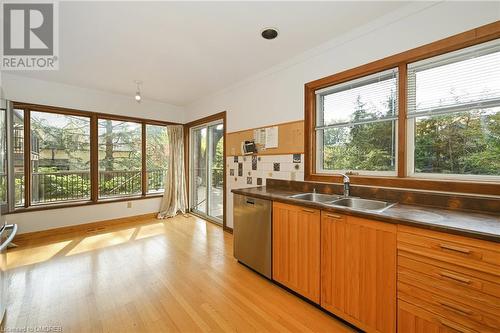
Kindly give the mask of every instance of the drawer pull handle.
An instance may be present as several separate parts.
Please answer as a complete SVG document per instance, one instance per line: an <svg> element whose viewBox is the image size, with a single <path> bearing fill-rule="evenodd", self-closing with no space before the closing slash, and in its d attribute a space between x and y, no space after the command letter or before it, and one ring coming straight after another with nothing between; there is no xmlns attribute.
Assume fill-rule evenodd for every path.
<svg viewBox="0 0 500 333"><path fill-rule="evenodd" d="M438 303L442 306L452 310L458 312L468 315L472 315L472 311L461 306L445 301L438 301Z"/></svg>
<svg viewBox="0 0 500 333"><path fill-rule="evenodd" d="M449 321L442 319L440 319L440 323L444 326L452 329L459 332L466 333L471 333L474 331L471 331L459 325Z"/></svg>
<svg viewBox="0 0 500 333"><path fill-rule="evenodd" d="M342 216L341 215L329 214L324 214L328 217L338 219L342 219Z"/></svg>
<svg viewBox="0 0 500 333"><path fill-rule="evenodd" d="M301 209L305 212L311 213L315 213L315 211L314 210L306 209Z"/></svg>
<svg viewBox="0 0 500 333"><path fill-rule="evenodd" d="M469 284L471 283L471 280L464 277L447 272L441 272L438 274L442 277L448 278L462 283Z"/></svg>
<svg viewBox="0 0 500 333"><path fill-rule="evenodd" d="M471 250L464 248L463 248L448 244L439 244L440 248L447 250L453 251L465 254L471 254Z"/></svg>

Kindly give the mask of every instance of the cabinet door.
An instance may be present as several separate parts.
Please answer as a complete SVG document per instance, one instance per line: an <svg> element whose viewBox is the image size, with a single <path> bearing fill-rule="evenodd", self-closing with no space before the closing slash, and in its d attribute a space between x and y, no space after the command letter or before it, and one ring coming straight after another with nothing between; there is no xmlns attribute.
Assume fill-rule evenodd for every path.
<svg viewBox="0 0 500 333"><path fill-rule="evenodd" d="M323 212L321 226L322 239L321 244L322 259L321 276L321 304L324 308L369 332L395 332L396 328L396 226L389 224L349 216L345 216Z"/></svg>
<svg viewBox="0 0 500 333"><path fill-rule="evenodd" d="M320 289L320 211L312 209L279 203L273 203L273 279L314 302L319 303Z"/></svg>

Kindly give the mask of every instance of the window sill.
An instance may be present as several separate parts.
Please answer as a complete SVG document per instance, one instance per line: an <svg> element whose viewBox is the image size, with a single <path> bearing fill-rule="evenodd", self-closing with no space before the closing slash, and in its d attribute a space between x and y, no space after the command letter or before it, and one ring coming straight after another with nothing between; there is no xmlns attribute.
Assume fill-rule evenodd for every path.
<svg viewBox="0 0 500 333"><path fill-rule="evenodd" d="M105 199L100 199L96 202L90 201L77 201L58 203L42 204L38 204L27 207L21 207L17 208L12 212L4 213L4 215L8 215L12 214L32 212L57 209L68 208L97 205L102 204L122 202L140 200L145 200L149 199L162 197L164 193L155 193L153 194L148 194L144 196L140 195L141 196L118 197Z"/></svg>

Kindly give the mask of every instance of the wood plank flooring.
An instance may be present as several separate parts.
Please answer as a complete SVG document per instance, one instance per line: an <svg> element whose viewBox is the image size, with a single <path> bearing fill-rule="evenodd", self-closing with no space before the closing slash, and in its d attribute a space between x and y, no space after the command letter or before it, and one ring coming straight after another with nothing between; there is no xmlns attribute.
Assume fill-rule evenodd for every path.
<svg viewBox="0 0 500 333"><path fill-rule="evenodd" d="M6 330L54 326L51 331L74 332L307 332L353 332L352 329L237 263L232 254L232 235L203 220L190 216L159 221L150 219L134 226L118 226L100 233L64 235L38 240L9 251L8 262L10 271L9 306L4 324Z"/></svg>

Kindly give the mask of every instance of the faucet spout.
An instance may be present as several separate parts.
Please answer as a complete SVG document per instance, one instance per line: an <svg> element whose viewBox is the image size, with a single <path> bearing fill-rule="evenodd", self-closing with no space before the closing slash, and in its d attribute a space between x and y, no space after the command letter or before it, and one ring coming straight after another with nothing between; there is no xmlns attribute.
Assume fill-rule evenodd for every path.
<svg viewBox="0 0 500 333"><path fill-rule="evenodd" d="M344 191L343 195L345 196L343 197L348 197L350 194L350 179L347 174L341 173L337 173L337 175L339 175L343 177Z"/></svg>

